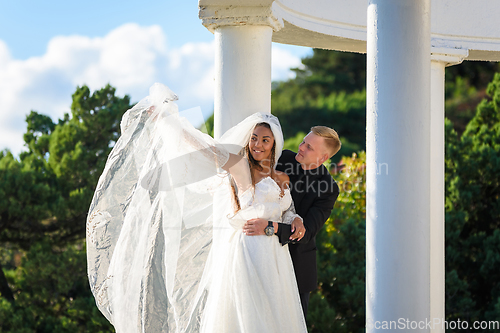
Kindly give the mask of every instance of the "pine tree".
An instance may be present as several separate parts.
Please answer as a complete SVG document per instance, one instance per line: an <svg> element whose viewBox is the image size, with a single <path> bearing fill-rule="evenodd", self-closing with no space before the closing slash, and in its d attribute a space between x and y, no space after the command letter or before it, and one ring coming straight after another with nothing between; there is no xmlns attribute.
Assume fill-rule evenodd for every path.
<svg viewBox="0 0 500 333"><path fill-rule="evenodd" d="M475 116L468 124L464 133L459 137L453 128L451 122L447 121L446 172L446 316L451 320L459 318L471 322L475 320L497 320L500 316L500 184L499 176L500 170L500 74L497 73L487 89L488 99L483 100L478 106Z"/></svg>
<svg viewBox="0 0 500 333"><path fill-rule="evenodd" d="M6 150L0 156L0 270L0 332L66 332L111 331L111 326L95 307L94 299L90 291L86 274L84 238L87 212L99 177L102 172L108 155L119 136L119 123L124 112L131 107L128 95L122 98L115 96L115 89L109 85L91 94L88 86L78 87L73 95L71 115L67 114L55 124L51 118L33 111L26 117L27 131L24 138L28 151L21 153L18 159ZM20 263L14 263L16 254L23 258Z"/></svg>

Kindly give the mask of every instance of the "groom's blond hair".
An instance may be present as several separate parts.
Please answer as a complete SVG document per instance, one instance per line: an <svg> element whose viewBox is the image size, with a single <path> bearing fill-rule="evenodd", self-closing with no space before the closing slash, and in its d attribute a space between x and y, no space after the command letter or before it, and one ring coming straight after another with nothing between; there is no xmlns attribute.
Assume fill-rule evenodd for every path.
<svg viewBox="0 0 500 333"><path fill-rule="evenodd" d="M336 154L340 150L341 146L341 142L339 138L338 134L334 129L324 126L315 126L311 128L311 132L316 135L324 138L325 147L330 158Z"/></svg>

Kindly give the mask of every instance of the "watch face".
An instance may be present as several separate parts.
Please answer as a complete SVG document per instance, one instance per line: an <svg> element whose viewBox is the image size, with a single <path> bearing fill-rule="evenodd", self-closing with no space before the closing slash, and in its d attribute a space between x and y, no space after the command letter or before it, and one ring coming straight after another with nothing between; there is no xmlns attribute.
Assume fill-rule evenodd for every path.
<svg viewBox="0 0 500 333"><path fill-rule="evenodd" d="M265 234L268 236L272 236L274 233L274 227L270 226L269 226L265 228Z"/></svg>

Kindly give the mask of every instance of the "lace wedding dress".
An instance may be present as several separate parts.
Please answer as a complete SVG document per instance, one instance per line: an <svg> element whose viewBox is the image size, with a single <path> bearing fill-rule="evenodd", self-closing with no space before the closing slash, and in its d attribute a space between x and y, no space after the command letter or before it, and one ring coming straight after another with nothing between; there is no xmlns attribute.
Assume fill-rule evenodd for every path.
<svg viewBox="0 0 500 333"><path fill-rule="evenodd" d="M281 189L272 178L266 177L252 187L246 158L230 169L231 176L220 168L246 144L256 123L270 122L280 154L283 142L279 121L270 114L254 114L230 130L217 142L194 128L178 114L174 94L164 86L157 84L151 88L150 95L125 114L121 122L122 134L111 152L96 189L87 220L87 249L89 282L99 308L119 332L228 332L307 332L288 246L280 246L276 236L247 236L242 233L242 226L248 219L255 218L291 223L295 216L290 191ZM234 214L230 183L237 184L241 209Z"/></svg>

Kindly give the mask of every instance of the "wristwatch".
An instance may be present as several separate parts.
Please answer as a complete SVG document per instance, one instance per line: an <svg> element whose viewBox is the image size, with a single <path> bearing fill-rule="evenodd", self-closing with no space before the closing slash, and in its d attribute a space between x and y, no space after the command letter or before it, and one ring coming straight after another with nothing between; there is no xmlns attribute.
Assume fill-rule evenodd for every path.
<svg viewBox="0 0 500 333"><path fill-rule="evenodd" d="M274 230L273 222L272 221L268 221L268 225L265 229L265 234L268 236L273 236L275 231Z"/></svg>

